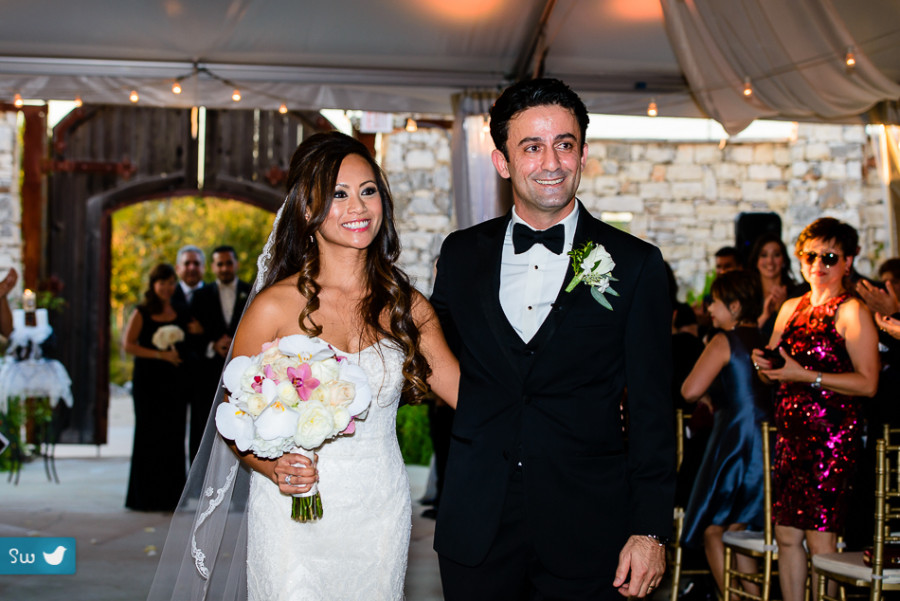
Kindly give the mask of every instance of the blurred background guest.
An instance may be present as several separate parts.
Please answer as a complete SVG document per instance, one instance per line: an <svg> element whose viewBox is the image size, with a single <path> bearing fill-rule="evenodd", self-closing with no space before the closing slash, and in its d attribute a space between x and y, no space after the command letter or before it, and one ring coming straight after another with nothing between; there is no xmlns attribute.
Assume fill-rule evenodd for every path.
<svg viewBox="0 0 900 601"><path fill-rule="evenodd" d="M742 530L749 526L761 527L763 516L763 472L760 424L771 412L770 399L755 376L750 351L763 345L757 323L761 307L760 290L755 277L746 271L734 270L719 275L712 284L709 311L713 324L721 330L712 338L681 387L681 393L688 402L702 401L709 392L714 408L713 428L685 512L682 543L685 547L703 549L719 591L723 588L724 560L723 531ZM743 571L754 571L753 559L738 555ZM746 585L749 591L758 594L758 589Z"/></svg>
<svg viewBox="0 0 900 601"><path fill-rule="evenodd" d="M767 232L756 239L750 253L747 270L757 276L761 290L763 303L758 322L764 341L768 341L771 336L779 309L786 299L802 295L809 289L808 285L798 285L793 278L789 256L786 246L779 236Z"/></svg>
<svg viewBox="0 0 900 601"><path fill-rule="evenodd" d="M233 247L224 245L215 248L211 254L211 268L216 278L213 283L200 287L194 292L189 306L192 319L200 323L202 331L198 336L196 352L201 369L197 376L199 386L195 395L188 399L190 411L189 453L192 462L197 452L217 389L227 354L250 292L250 284L237 279L238 259Z"/></svg>
<svg viewBox="0 0 900 601"><path fill-rule="evenodd" d="M715 271L717 276L725 272L744 268L743 262L737 248L732 246L726 246L717 250L714 256Z"/></svg>
<svg viewBox="0 0 900 601"><path fill-rule="evenodd" d="M811 555L836 551L837 535L842 532L846 520L855 466L860 455L861 418L859 397L871 397L876 392L879 370L876 329L869 309L850 292L849 273L858 248L858 236L854 227L832 218L820 218L806 227L797 239L795 251L811 291L801 297L784 301L768 346L786 361L780 369L768 359L761 348L753 350L753 359L764 382L778 382L775 418L777 433L773 471L775 532L779 551L779 577L784 601L803 601L807 575L807 553L803 546L804 540Z"/></svg>
<svg viewBox="0 0 900 601"><path fill-rule="evenodd" d="M178 390L182 385L179 351L165 339L167 334L173 334L170 341L177 339L177 333L172 326L179 328L183 334L186 328L187 314L176 311L171 302L177 286L175 269L170 265L163 263L154 267L149 274L149 284L142 301L130 316L123 337L123 349L135 357L132 384L135 419L135 426L130 474L125 505L131 509L143 511L172 511L176 507L186 480L185 433L185 406Z"/></svg>

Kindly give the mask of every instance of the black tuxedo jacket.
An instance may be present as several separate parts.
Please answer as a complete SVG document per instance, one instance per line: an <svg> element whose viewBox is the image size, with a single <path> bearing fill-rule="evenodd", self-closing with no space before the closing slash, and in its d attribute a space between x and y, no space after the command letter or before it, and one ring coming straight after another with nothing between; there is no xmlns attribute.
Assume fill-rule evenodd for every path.
<svg viewBox="0 0 900 601"><path fill-rule="evenodd" d="M550 315L530 342L524 343L509 324L499 302L501 248L510 214L449 235L442 247L432 301L450 345L460 361L461 379L448 463L435 534L435 549L446 558L471 567L482 561L496 537L511 469L521 459L529 528L536 552L546 568L563 577L578 577L606 570L612 584L619 551L630 534L668 536L671 530L675 475L673 408L671 397L671 312L663 260L657 248L597 220L581 205L574 240L575 248L590 240L603 245L615 262L613 287L621 296L606 295L614 310L603 308L583 283L567 294L564 289L573 276L571 263ZM628 432L624 433L621 406L627 390Z"/></svg>
<svg viewBox="0 0 900 601"><path fill-rule="evenodd" d="M203 352L205 353L208 344L217 340L223 335L234 336L239 322L251 290L250 284L239 280L237 284L235 303L231 316L226 320L222 313L218 282L206 285L194 292L190 304L191 314L201 325L204 333L201 335ZM215 355L211 361L217 366L219 372L224 364L224 358Z"/></svg>

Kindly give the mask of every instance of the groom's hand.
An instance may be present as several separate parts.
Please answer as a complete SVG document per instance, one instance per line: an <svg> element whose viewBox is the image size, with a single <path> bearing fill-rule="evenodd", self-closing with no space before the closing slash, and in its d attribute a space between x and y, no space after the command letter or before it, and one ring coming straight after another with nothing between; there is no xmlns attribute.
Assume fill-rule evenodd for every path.
<svg viewBox="0 0 900 601"><path fill-rule="evenodd" d="M665 548L648 536L634 535L629 538L619 555L619 561L613 585L623 596L643 598L657 587L665 571Z"/></svg>

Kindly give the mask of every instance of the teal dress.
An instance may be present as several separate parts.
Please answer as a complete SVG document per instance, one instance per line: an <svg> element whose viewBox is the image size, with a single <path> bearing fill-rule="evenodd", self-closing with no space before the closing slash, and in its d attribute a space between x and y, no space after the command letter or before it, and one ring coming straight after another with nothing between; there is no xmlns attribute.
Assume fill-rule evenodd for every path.
<svg viewBox="0 0 900 601"><path fill-rule="evenodd" d="M729 363L720 371L715 386L711 388L715 410L712 431L685 512L682 544L687 547L703 548L703 531L710 525L726 526L737 522L761 529L763 517L763 474L761 422L767 419L771 412L770 399L754 370L750 354L754 348L765 346L757 327L739 327L734 330L725 332L731 351Z"/></svg>

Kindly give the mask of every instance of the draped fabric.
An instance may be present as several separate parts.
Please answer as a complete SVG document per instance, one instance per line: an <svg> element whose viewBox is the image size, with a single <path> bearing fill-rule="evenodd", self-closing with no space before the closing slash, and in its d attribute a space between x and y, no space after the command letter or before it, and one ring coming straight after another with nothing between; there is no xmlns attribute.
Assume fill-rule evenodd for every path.
<svg viewBox="0 0 900 601"><path fill-rule="evenodd" d="M750 2L743 0L661 0L669 39L697 103L712 118L720 122L729 134L736 134L757 118L777 118L826 121L843 120L865 112L881 101L900 99L900 86L883 75L872 63L854 39L829 0L762 0ZM846 52L852 48L857 64L850 70L844 62ZM747 77L752 87L753 95L745 96L743 92Z"/></svg>
<svg viewBox="0 0 900 601"><path fill-rule="evenodd" d="M494 145L487 127L486 117L497 95L492 92L470 92L453 96L454 118L451 147L453 162L454 197L458 228L462 229L503 214L509 206L502 196L502 182L493 165L490 157Z"/></svg>
<svg viewBox="0 0 900 601"><path fill-rule="evenodd" d="M885 222L888 226L890 237L890 248L898 248L900 229L900 174L900 126L886 125L879 128L872 128L871 143L877 166L879 179L882 183L885 202Z"/></svg>

